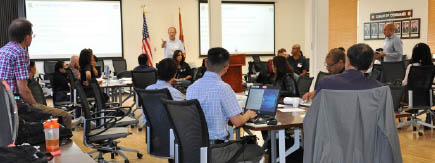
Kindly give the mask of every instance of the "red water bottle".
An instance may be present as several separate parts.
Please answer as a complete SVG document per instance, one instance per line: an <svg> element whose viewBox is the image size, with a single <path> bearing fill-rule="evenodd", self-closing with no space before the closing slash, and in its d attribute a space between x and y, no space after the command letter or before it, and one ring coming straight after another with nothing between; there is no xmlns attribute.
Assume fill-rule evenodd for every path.
<svg viewBox="0 0 435 163"><path fill-rule="evenodd" d="M44 124L45 139L46 145L46 151L49 152L55 152L59 151L59 124L57 120L58 119L49 119L51 120L46 120Z"/></svg>

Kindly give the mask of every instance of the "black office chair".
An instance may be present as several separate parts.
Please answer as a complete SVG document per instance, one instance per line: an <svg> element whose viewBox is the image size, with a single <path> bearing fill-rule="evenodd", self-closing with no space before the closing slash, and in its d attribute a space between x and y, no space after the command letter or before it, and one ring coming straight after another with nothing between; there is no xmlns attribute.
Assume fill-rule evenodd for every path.
<svg viewBox="0 0 435 163"><path fill-rule="evenodd" d="M157 79L157 74L156 70L151 70L149 71L131 71L133 86L136 88L144 89L148 86L152 84L156 83Z"/></svg>
<svg viewBox="0 0 435 163"><path fill-rule="evenodd" d="M43 105L47 105L46 99L43 92L42 88L36 80L32 79L30 80L29 80L28 84L28 88L29 88L32 94L32 95L36 101L38 103Z"/></svg>
<svg viewBox="0 0 435 163"><path fill-rule="evenodd" d="M117 77L118 79L127 78L131 78L132 77L131 72L132 71L123 71L118 73L117 72Z"/></svg>
<svg viewBox="0 0 435 163"><path fill-rule="evenodd" d="M408 92L408 110L411 111L416 110L408 123L411 123L416 130L417 128L419 136L423 135L421 131L419 131L418 124L431 128L435 128L435 124L430 124L435 118L435 113L431 108L433 105L433 94L432 85L434 77L435 70L435 66L411 66L408 76L408 86L407 84ZM426 122L422 122L422 120L418 119L419 114L420 115L427 113Z"/></svg>
<svg viewBox="0 0 435 163"><path fill-rule="evenodd" d="M188 163L192 162L199 163L208 163L209 153L208 149L209 147L209 138L208 129L204 114L201 107L199 103L196 99L192 100L184 101L174 101L162 99L162 102L168 114L171 123L174 128L175 133L176 137L175 154L175 161L181 163Z"/></svg>
<svg viewBox="0 0 435 163"><path fill-rule="evenodd" d="M131 125L136 125L139 121L135 119L127 116L131 113L131 111L132 107L124 106L109 106L109 105L105 103L102 91L98 84L98 82L94 79L93 79L90 84L95 96L96 112L106 114L117 117L117 123L113 126L118 127L123 127Z"/></svg>
<svg viewBox="0 0 435 163"><path fill-rule="evenodd" d="M330 73L326 73L326 72L319 71L318 75L317 75L314 89L316 89L319 83L325 76L330 75Z"/></svg>
<svg viewBox="0 0 435 163"><path fill-rule="evenodd" d="M300 95L301 98L305 93L309 92L309 90L311 86L312 82L314 78L312 77L300 76L297 82L297 85L298 91Z"/></svg>
<svg viewBox="0 0 435 163"><path fill-rule="evenodd" d="M164 99L173 100L168 89L147 90L136 88L135 91L137 92L141 102L143 111L147 120L146 127L146 131L147 149L148 153L154 156L161 157L169 159L174 159L174 138L175 138L172 127L170 123L168 115L160 99Z"/></svg>
<svg viewBox="0 0 435 163"><path fill-rule="evenodd" d="M114 127L118 120L113 116L107 116L101 117L95 116L99 114L92 115L88 100L79 80L74 83L78 94L81 100L81 104L85 119L84 123L83 140L84 145L88 147L96 149L95 151L88 152L88 154L99 153L94 159L97 159L99 163L105 162L102 154L111 153L112 159L114 158L115 154L120 155L125 159L125 162L129 162L128 158L121 151L137 152L137 158L142 158L143 155L137 151L118 146L116 140L120 138L124 138L129 135L128 128L124 127ZM101 120L105 120L105 123L100 125L96 125ZM96 126L91 129L91 124L93 124Z"/></svg>
<svg viewBox="0 0 435 163"><path fill-rule="evenodd" d="M398 62L382 62L381 67L382 65L382 69L381 82L384 83L388 84L397 82L403 80L405 75L405 68L403 60Z"/></svg>
<svg viewBox="0 0 435 163"><path fill-rule="evenodd" d="M53 75L55 71L54 68L55 70L55 63L56 65L57 61L45 61L43 62L44 68L44 73L40 74L40 75L44 80L45 87L50 88L52 88L52 86L51 84L53 79Z"/></svg>
<svg viewBox="0 0 435 163"><path fill-rule="evenodd" d="M100 66L102 70L103 68L104 70L104 60L100 59L99 58L96 62L96 66Z"/></svg>
<svg viewBox="0 0 435 163"><path fill-rule="evenodd" d="M112 62L115 73L114 71L115 76L116 75L121 72L123 72L127 70L127 66L126 61L124 58L119 58L121 59L113 59Z"/></svg>
<svg viewBox="0 0 435 163"><path fill-rule="evenodd" d="M370 79L376 80L380 81L381 73L382 72L378 70L373 68L371 72L368 77Z"/></svg>

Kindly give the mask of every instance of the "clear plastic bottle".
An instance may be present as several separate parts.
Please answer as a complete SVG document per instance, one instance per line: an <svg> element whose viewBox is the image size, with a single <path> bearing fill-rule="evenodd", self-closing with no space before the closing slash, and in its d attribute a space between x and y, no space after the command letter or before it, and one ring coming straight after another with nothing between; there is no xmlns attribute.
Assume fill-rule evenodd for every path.
<svg viewBox="0 0 435 163"><path fill-rule="evenodd" d="M59 151L59 124L57 120L58 119L49 119L51 120L46 120L43 126L44 126L45 137L46 145L46 151L49 152L55 152Z"/></svg>

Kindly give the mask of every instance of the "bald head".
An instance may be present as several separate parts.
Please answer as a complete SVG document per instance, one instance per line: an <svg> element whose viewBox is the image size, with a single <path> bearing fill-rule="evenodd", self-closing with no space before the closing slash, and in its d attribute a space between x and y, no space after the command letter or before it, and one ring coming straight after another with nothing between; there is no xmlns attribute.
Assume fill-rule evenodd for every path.
<svg viewBox="0 0 435 163"><path fill-rule="evenodd" d="M384 34L386 37L390 37L394 34L395 30L395 28L394 24L387 24L386 26L385 24L384 30Z"/></svg>

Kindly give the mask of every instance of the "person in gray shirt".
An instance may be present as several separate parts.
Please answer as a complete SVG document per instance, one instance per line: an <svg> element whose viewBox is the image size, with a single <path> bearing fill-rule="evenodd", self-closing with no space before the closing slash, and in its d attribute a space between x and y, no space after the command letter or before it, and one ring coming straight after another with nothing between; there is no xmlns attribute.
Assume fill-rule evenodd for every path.
<svg viewBox="0 0 435 163"><path fill-rule="evenodd" d="M399 37L394 34L395 30L395 26L392 24L387 24L384 28L384 34L386 38L385 37L384 47L383 51L376 55L376 59L380 59L380 57L384 57L384 62L393 62L402 61L403 49L403 44Z"/></svg>

